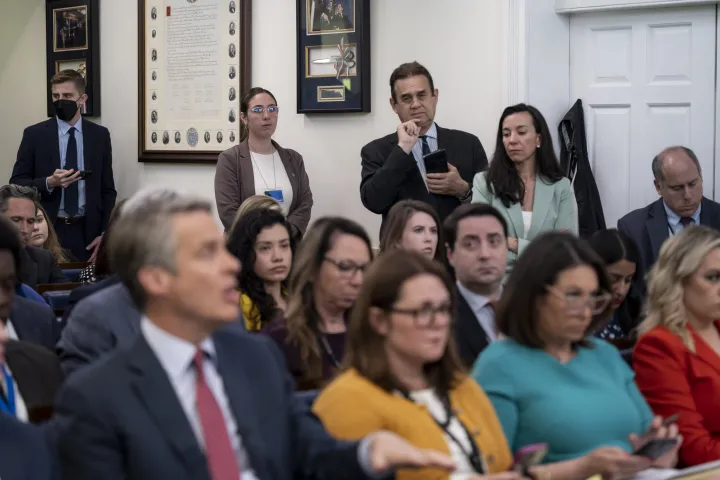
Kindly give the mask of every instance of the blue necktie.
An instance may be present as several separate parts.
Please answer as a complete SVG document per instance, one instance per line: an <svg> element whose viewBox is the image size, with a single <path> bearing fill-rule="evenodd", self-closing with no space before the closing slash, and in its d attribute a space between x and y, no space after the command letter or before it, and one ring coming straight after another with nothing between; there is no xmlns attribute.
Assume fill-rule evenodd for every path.
<svg viewBox="0 0 720 480"><path fill-rule="evenodd" d="M5 364L0 364L0 373L4 377L5 385L5 391L0 390L3 394L0 398L0 411L4 412L12 416L16 416L15 393L15 389L12 377L7 370Z"/></svg>
<svg viewBox="0 0 720 480"><path fill-rule="evenodd" d="M427 140L428 137L425 135L423 135L419 137L421 141L422 151L422 153L423 157L431 153L431 151L428 143Z"/></svg>
<svg viewBox="0 0 720 480"><path fill-rule="evenodd" d="M79 208L79 193L78 182L76 182L64 189L64 209L67 216L72 217L77 215ZM71 127L69 130L69 137L66 154L64 168L67 170L71 169L78 170L77 144L75 136L76 127Z"/></svg>

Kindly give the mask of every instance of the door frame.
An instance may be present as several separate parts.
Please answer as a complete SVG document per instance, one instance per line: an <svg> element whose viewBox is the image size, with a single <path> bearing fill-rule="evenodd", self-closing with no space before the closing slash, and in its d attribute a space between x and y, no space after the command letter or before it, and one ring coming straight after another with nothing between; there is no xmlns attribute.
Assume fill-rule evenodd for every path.
<svg viewBox="0 0 720 480"><path fill-rule="evenodd" d="M570 15L584 12L609 11L644 8L695 6L701 4L719 4L720 0L506 0L503 9L504 25L503 29L506 64L505 95L507 106L522 102L532 104L542 111L550 127L556 149L558 151L557 126L574 100L570 98ZM720 79L718 72L720 68L720 17L716 7L716 31L715 128L713 172L705 172L706 181L712 179L705 189L706 196L713 199L720 199L720 170L717 166L720 152ZM553 66L552 71L557 81L547 82L548 63ZM547 20L552 17L556 20L550 25Z"/></svg>

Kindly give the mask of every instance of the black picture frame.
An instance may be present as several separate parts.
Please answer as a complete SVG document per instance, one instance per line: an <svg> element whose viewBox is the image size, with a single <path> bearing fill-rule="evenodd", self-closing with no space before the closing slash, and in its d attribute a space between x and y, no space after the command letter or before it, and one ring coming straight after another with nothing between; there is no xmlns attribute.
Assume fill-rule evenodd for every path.
<svg viewBox="0 0 720 480"><path fill-rule="evenodd" d="M138 161L144 163L216 164L220 152L232 146L222 142L226 140L233 142L241 136L242 124L237 117L240 95L251 88L252 50L252 0L222 0L223 12L231 16L227 30L223 30L223 36L225 32L233 38L223 45L223 52L234 60L227 73L231 85L228 90L222 92L222 98L234 103L226 110L228 117L236 129L219 131L213 128L208 131L192 129L196 147L185 147L184 142L190 135L190 130L181 132L175 129L158 131L153 135L153 118L157 119L157 115L153 116L153 99L155 91L152 85L155 72L152 66L153 46L158 44L154 35L153 22L160 22L163 15L170 15L170 9L165 0L138 0L138 111ZM153 149L153 139L157 145ZM148 48L151 53L148 60ZM188 4L196 2L188 0ZM223 42L229 39L224 37Z"/></svg>
<svg viewBox="0 0 720 480"><path fill-rule="evenodd" d="M370 30L370 0L296 0L297 20L297 112L302 114L325 113L369 113L371 109L370 61L371 57Z"/></svg>
<svg viewBox="0 0 720 480"><path fill-rule="evenodd" d="M84 76L88 98L82 110L83 116L96 117L101 115L100 66L100 26L99 0L46 0L46 50L48 87L47 92L47 115L52 118L55 114L49 83L51 78L60 71L68 68L80 71Z"/></svg>

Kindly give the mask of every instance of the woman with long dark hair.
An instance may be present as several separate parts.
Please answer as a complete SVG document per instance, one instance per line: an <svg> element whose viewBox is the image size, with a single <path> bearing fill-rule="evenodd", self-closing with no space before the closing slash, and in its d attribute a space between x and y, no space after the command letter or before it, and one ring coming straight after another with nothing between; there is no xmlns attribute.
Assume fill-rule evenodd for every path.
<svg viewBox="0 0 720 480"><path fill-rule="evenodd" d="M292 262L294 247L290 226L281 212L268 209L257 209L249 212L238 220L227 242L228 250L241 261L242 268L238 276L238 282L241 295L241 305L246 325L248 331L256 332L283 315L287 308L287 280Z"/></svg>
<svg viewBox="0 0 720 480"><path fill-rule="evenodd" d="M427 203L415 200L403 200L396 203L389 212L380 234L380 251L387 252L397 249L419 252L427 257L443 263L445 259L445 251L441 236L442 226L435 210Z"/></svg>
<svg viewBox="0 0 720 480"><path fill-rule="evenodd" d="M621 231L613 228L596 232L593 236L588 239L589 243L604 263L612 285L612 301L610 305L612 316L610 320L596 335L600 338L610 341L615 341L629 338L637 326L641 308L641 300L632 295L629 295L631 286L637 275L637 266L640 261L639 251L634 241Z"/></svg>
<svg viewBox="0 0 720 480"><path fill-rule="evenodd" d="M292 228L294 238L300 238L304 234L310 219L313 201L309 180L305 168L303 158L298 152L281 147L272 137L277 127L279 112L278 103L273 94L264 88L255 87L248 91L240 100L240 118L243 129L239 145L234 146L220 154L217 162L215 180L215 195L219 216L226 230L230 229L240 206L247 198L257 194L270 196L278 201Z"/></svg>
<svg viewBox="0 0 720 480"><path fill-rule="evenodd" d="M318 220L309 230L298 248L289 280L289 296L285 322L273 322L264 331L275 341L285 354L286 362L299 390L310 390L322 387L334 374L344 359L347 317L357 298L364 276L364 271L372 259L372 246L367 232L356 222L340 217L326 217Z"/></svg>
<svg viewBox="0 0 720 480"><path fill-rule="evenodd" d="M549 128L542 114L534 107L522 103L505 109L499 122L494 156L487 171L476 174L473 184L473 202L491 204L502 213L508 223L508 273L512 268L517 258L534 238L545 231L560 230L578 233L577 207L572 186L564 176L554 151Z"/></svg>

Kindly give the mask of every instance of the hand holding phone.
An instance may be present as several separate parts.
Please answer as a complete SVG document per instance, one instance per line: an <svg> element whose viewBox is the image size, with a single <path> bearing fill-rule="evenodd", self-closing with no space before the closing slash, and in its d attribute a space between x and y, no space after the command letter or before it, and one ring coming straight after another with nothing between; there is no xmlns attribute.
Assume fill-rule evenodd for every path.
<svg viewBox="0 0 720 480"><path fill-rule="evenodd" d="M84 179L83 180L91 176L93 171L91 170L83 170L79 172L80 174L80 179Z"/></svg>
<svg viewBox="0 0 720 480"><path fill-rule="evenodd" d="M449 169L447 159L447 152L443 149L439 149L435 151L428 154L423 157L426 173L430 174L437 173L448 173Z"/></svg>
<svg viewBox="0 0 720 480"><path fill-rule="evenodd" d="M650 458L652 460L656 460L672 450L677 445L677 438L665 438L661 439L655 439L651 440L638 449L633 452L634 455Z"/></svg>

